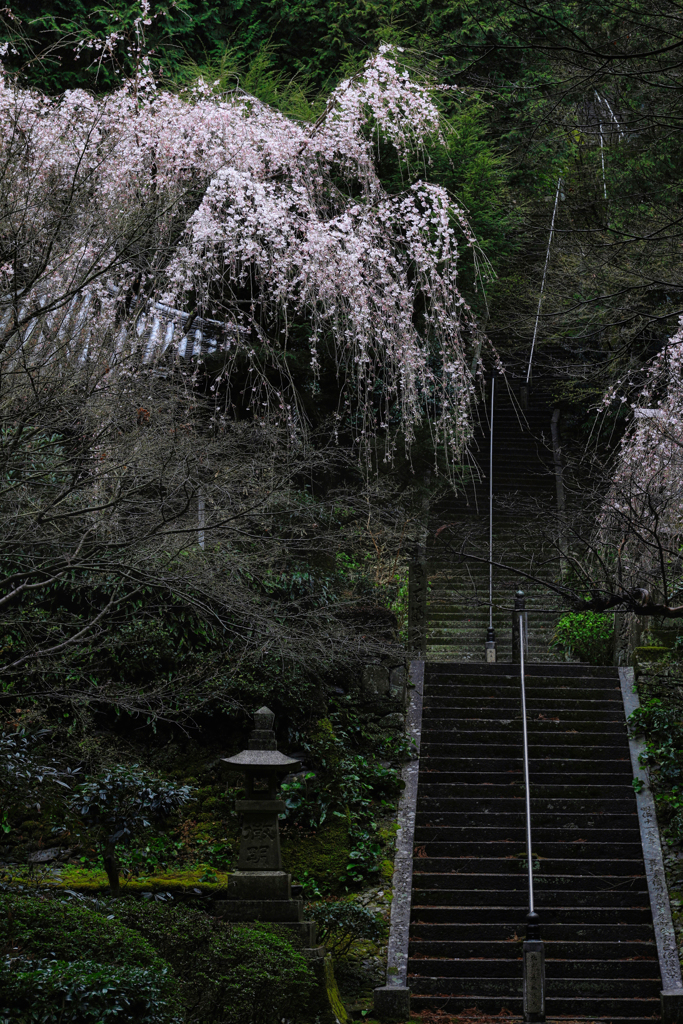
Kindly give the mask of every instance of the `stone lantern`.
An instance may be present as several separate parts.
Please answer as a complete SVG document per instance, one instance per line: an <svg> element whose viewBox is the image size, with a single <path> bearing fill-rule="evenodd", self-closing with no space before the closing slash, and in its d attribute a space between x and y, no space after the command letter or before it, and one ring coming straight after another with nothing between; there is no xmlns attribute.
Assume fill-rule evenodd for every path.
<svg viewBox="0 0 683 1024"><path fill-rule="evenodd" d="M307 947L315 947L316 923L303 921L303 900L291 898L291 875L282 869L278 818L285 810L285 804L277 795L283 777L300 766L300 762L279 752L273 728L275 715L264 706L254 714L255 727L251 734L247 749L223 761L232 768L244 774L246 781L246 798L235 802L236 811L242 816L238 869L228 877L228 899L219 903L216 910L225 919L235 921L267 921L284 925L297 931Z"/></svg>

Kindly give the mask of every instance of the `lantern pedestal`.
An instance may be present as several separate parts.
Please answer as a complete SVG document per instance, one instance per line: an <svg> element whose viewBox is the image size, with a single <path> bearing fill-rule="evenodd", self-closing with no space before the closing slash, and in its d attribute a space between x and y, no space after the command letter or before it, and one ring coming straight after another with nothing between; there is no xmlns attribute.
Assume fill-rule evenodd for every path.
<svg viewBox="0 0 683 1024"><path fill-rule="evenodd" d="M231 899L248 900L263 900L279 902L291 900L291 875L282 871L238 871L229 875L228 886L228 893Z"/></svg>
<svg viewBox="0 0 683 1024"><path fill-rule="evenodd" d="M234 802L236 810L242 817L242 823L238 871L243 872L255 872L281 871L281 859L278 818L286 809L284 802L277 799L247 799Z"/></svg>

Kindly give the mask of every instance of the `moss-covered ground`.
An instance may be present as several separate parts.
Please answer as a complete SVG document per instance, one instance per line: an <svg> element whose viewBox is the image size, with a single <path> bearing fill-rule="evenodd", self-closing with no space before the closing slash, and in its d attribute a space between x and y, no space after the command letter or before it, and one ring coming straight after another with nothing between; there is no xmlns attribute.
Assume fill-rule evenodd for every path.
<svg viewBox="0 0 683 1024"><path fill-rule="evenodd" d="M149 912L159 917L159 932L146 936L157 951L163 947L163 915L173 929L176 909L191 915L182 919L186 955L191 959L204 941L202 920L211 920L215 901L226 898L229 876L238 864L240 825L234 802L244 795L244 779L227 768L224 759L246 745L250 720L237 721L217 739L208 735L139 740L114 729L105 738L61 730L44 744L36 722L23 720L13 737L29 737L28 754L36 764L59 751L58 768L80 766L80 772L67 778L69 788L42 783L21 787L5 805L0 840L0 883L7 892L22 893L59 919L63 900L82 907L82 930L91 918L95 935L105 912L144 937ZM307 903L308 914L316 920L334 907L342 922L330 938L334 972L345 1013L360 1018L371 1012L373 989L384 981L400 768L409 752L403 739L380 732L375 722L387 708L370 709L363 722L355 707L348 714L315 720L297 736L304 768L282 789L289 809L280 821L282 861ZM83 813L83 779L92 788L96 779L126 778L126 771L151 780L150 785L188 787L188 797L168 813L140 818L116 848L120 869L120 895L114 902L102 855L114 818ZM57 994L79 969L79 941L75 941L48 979L34 979ZM112 987L142 984L132 965L100 964ZM343 909L356 904L363 910L360 922ZM90 966L84 965L82 985L91 984ZM175 1002L186 990L169 983ZM162 955L176 974L167 949ZM125 909L136 906L147 909L141 914ZM201 1023L212 1024L211 1013ZM28 863L38 855L44 862Z"/></svg>

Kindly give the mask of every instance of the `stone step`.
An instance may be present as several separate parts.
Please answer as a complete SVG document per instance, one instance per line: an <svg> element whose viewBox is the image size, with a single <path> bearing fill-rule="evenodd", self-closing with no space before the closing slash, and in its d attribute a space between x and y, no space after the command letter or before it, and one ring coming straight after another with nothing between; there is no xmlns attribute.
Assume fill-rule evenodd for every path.
<svg viewBox="0 0 683 1024"><path fill-rule="evenodd" d="M454 887L462 887L461 879L480 874L486 877L482 883L487 888L501 880L492 876L501 875L526 879L526 843L518 840L506 843L507 853L498 848L494 840L481 837L475 831L476 839L471 840L470 849L475 849L475 843L479 842L478 854L459 854L455 856L440 856L439 843L443 848L444 842L435 836L425 835L416 843L413 870L416 886L423 888L450 886L452 880ZM621 849L602 844L592 844L591 855L576 856L578 844L566 843L565 848L553 853L562 844L541 839L537 841L532 837L534 877L567 877L567 885L576 885L571 879L586 877L592 886L592 880L619 875L630 878L643 876L643 857L633 850L630 858L627 851L622 856ZM515 829L523 831L524 818ZM427 875L433 876L428 885L425 880Z"/></svg>
<svg viewBox="0 0 683 1024"><path fill-rule="evenodd" d="M496 815L502 813L517 813L521 815L525 813L525 794L518 790L505 797L487 796L464 797L460 795L448 796L449 787L436 786L423 789L419 795L421 813L428 815L436 810L440 814L460 812L469 815L475 812ZM590 797L576 798L568 798L539 795L532 787L531 802L531 812L535 821L550 814L577 815L619 815L633 813L633 804L632 793L623 795L619 799Z"/></svg>
<svg viewBox="0 0 683 1024"><path fill-rule="evenodd" d="M574 978L600 979L613 982L617 979L659 981L659 967L655 942L552 942L545 940L546 983ZM486 942L426 942L410 943L409 973L414 977L470 978L476 965L477 977L510 978L519 979L522 956L522 939L512 942L494 942L487 948Z"/></svg>
<svg viewBox="0 0 683 1024"><path fill-rule="evenodd" d="M428 727L439 721L471 725L475 729L483 729L492 723L513 723L521 730L522 719L519 701L491 701L477 709L457 707L450 704L426 702L423 711L423 722ZM535 708L527 701L527 724L546 724L557 727L568 724L574 726L590 725L594 731L598 728L613 732L625 730L624 714L619 709L594 711L585 708L577 709L570 709L565 706L550 708L546 700L535 701Z"/></svg>
<svg viewBox="0 0 683 1024"><path fill-rule="evenodd" d="M434 684L424 699L424 708L447 706L441 704L442 700L477 700L476 708L492 701L506 701L519 708L521 699L519 678L509 677L509 680L493 681L486 679L481 681L463 676L461 680L450 685L444 684ZM590 680L590 686L584 686L581 680L573 680L570 685L562 686L558 684L556 679L540 679L536 677L528 677L525 686L525 692L530 708L541 705L541 709L550 706L549 702L553 700L560 702L600 700L617 700L620 692L613 680Z"/></svg>
<svg viewBox="0 0 683 1024"><path fill-rule="evenodd" d="M547 983L547 1013L551 1011L551 997L554 1003L562 998L574 1005L579 1002L575 993L582 992L581 1002L585 1003L593 999L596 1007L604 997L609 997L611 1006L616 1001L626 1009L630 1001L650 999L658 1005L661 982L655 977L633 979L623 978L597 978L585 975L580 978L554 978ZM522 978L497 978L478 975L467 977L433 977L412 972L413 966L411 962L408 982L414 995L425 994L471 995L476 993L477 1007L481 1009L480 996L494 996L503 997L511 992L521 997L522 987ZM552 998L549 988L552 984ZM604 1016L604 1002L601 1010Z"/></svg>
<svg viewBox="0 0 683 1024"><path fill-rule="evenodd" d="M523 821L523 812L492 812L469 810L446 811L438 810L422 810L418 800L416 824L423 825L433 828L448 828L458 825L462 827L484 827L494 825L502 830L518 829ZM638 828L638 820L634 805L633 813L617 814L579 812L567 813L539 810L533 814L534 832L539 829L590 829L596 827L619 829Z"/></svg>
<svg viewBox="0 0 683 1024"><path fill-rule="evenodd" d="M647 883L642 862L638 866L638 872L632 875L614 874L608 873L609 862L602 864L599 874L587 874L585 866L577 872L563 875L557 870L543 865L542 869L534 872L534 885L539 906L543 906L543 901L549 891L606 893L613 894L617 891L621 894L647 892ZM450 892L458 890L490 892L495 891L498 895L520 893L526 897L528 890L528 880L526 872L522 870L497 874L478 871L478 861L470 862L470 873L462 869L449 873L414 870L419 861L414 861L413 886L416 891L431 891L442 890Z"/></svg>
<svg viewBox="0 0 683 1024"><path fill-rule="evenodd" d="M602 874L632 876L643 874L644 866L642 856L631 859L620 858L621 852L602 847L600 858L579 858L575 859L544 856L538 847L532 847L534 863L538 868L537 874L563 876L584 876L597 877ZM526 878L526 849L503 857L456 857L416 856L413 865L414 875L439 874L450 878L453 874L462 875L472 871L473 860L478 874L505 874L518 875L523 872Z"/></svg>
<svg viewBox="0 0 683 1024"><path fill-rule="evenodd" d="M431 762L426 759L420 770L426 781L448 781L455 785L466 784L474 786L500 786L502 791L509 792L508 786L523 786L521 755L517 765L517 770L506 773L507 778L501 779L499 774L485 771L475 772L466 768L462 770L456 770L428 767ZM595 786L606 792L612 786L621 791L632 791L632 772L628 762L617 762L622 765L621 773L614 778L611 773L571 773L571 788L583 789ZM544 771L542 776L535 777L533 783L535 789L542 787L540 791L544 793L549 791L544 787L564 787L568 785L566 773L550 774Z"/></svg>
<svg viewBox="0 0 683 1024"><path fill-rule="evenodd" d="M453 733L454 740L462 733L489 732L522 734L522 715L509 711L508 716L502 715L500 710L490 709L485 718L479 709L474 709L468 714L454 716L451 711L439 707L432 709L428 704L423 713L423 731L430 734ZM627 732L623 714L619 718L612 714L593 715L588 719L580 713L545 714L527 709L527 728L539 736L553 736L566 733L568 726L580 732L583 727L588 727L593 735L598 729L602 735L615 734L621 736Z"/></svg>
<svg viewBox="0 0 683 1024"><path fill-rule="evenodd" d="M463 906L514 907L520 913L522 921L528 907L526 889L501 891L496 888L488 889L420 889L414 888L413 899L416 906L433 905L442 907L453 906ZM600 907L614 908L615 913L622 908L648 907L647 886L643 885L642 889L623 892L619 890L605 890L598 893L593 889L581 890L563 890L553 889L543 893L543 902L539 904L538 911L542 916L547 909L556 906L568 906L588 908L585 913L590 913L597 902Z"/></svg>
<svg viewBox="0 0 683 1024"><path fill-rule="evenodd" d="M485 641L480 638L481 642L467 645L453 645L440 642L436 643L426 642L426 655L429 662L434 664L447 663L456 649L464 663L481 664L481 659L485 654ZM545 662L553 659L553 651L547 646L539 646L536 648L530 647L527 652L527 656L543 658ZM566 660L563 653L558 650L555 657L555 662L559 665L565 664ZM501 652L509 658L512 654L512 648L510 644L507 648L503 648Z"/></svg>
<svg viewBox="0 0 683 1024"><path fill-rule="evenodd" d="M566 685L576 677L591 679L612 679L618 684L619 677L618 670L610 667L594 666L584 664L568 665L562 667L552 664L535 663L526 665L526 677L549 677L560 678ZM519 665L498 662L494 664L481 663L477 666L449 663L442 663L436 666L429 666L429 688L442 677L448 679L474 675L483 677L490 676L513 676L519 680Z"/></svg>
<svg viewBox="0 0 683 1024"><path fill-rule="evenodd" d="M600 822L596 825L587 825L585 820L581 823L569 822L559 835L556 827L542 827L535 823L533 830L533 849L542 850L545 842L560 842L565 834L568 842L599 842L603 844L620 844L640 841L639 833L633 831L637 824L637 820L621 827L606 827ZM457 844L468 841L486 843L500 839L501 833L497 817L495 822L490 820L478 825L446 825L439 823L431 824L419 818L416 822L415 841L418 846L436 841ZM515 849L522 849L526 841L525 829L523 823L517 821L515 825L507 828L504 834L506 838Z"/></svg>
<svg viewBox="0 0 683 1024"><path fill-rule="evenodd" d="M545 698L558 700L566 697L576 700L605 699L617 698L620 691L619 682L612 677L590 677L576 676L563 680L549 673L542 676L525 672L525 691L531 701ZM447 682L445 677L437 676L425 697L428 704L433 698L452 697L506 697L519 702L521 678L518 666L516 670L495 677L462 674ZM551 663L561 671L574 666L566 664ZM473 670L482 667L480 663L470 663ZM445 662L431 666L437 671ZM468 663L462 663L462 668L466 667ZM552 667L546 664L546 669Z"/></svg>
<svg viewBox="0 0 683 1024"><path fill-rule="evenodd" d="M508 787L508 792L504 795L486 792L484 788L473 793L453 792L453 787L447 783L421 783L418 797L422 812L427 813L436 808L441 812L455 811L460 809L464 812L475 810L488 813L499 813L507 809L524 813L525 795L523 786ZM581 796L546 793L541 786L536 786L532 783L530 796L532 813L535 817L539 812L608 814L634 812L633 790L626 787L616 796L591 793Z"/></svg>
<svg viewBox="0 0 683 1024"><path fill-rule="evenodd" d="M548 950L554 950L549 955L556 956L556 942L586 945L586 949L580 948L581 955L591 956L590 946L595 942L623 944L628 943L639 943L639 955L656 957L656 949L653 949L654 931L651 923L624 922L613 923L614 912L611 908L602 912L606 920L574 923L570 921L552 922L547 920L549 911L544 911L542 918L542 931ZM422 908L421 914L435 914L435 922L412 922L410 926L410 948L421 954L425 942L435 949L443 943L471 942L476 941L509 944L523 940L525 933L525 922L517 919L506 924L497 919L491 923L455 923L449 920L442 922L436 915L441 914L450 916L453 908ZM632 913L641 913L644 922L649 919L646 911L640 910ZM585 911L580 907L580 917L585 918ZM495 912L489 907L489 913Z"/></svg>
<svg viewBox="0 0 683 1024"><path fill-rule="evenodd" d="M423 773L424 779L420 781L420 795L433 798L446 795L449 799L464 799L489 800L493 798L507 799L511 796L523 799L525 789L521 772L518 778L504 783L479 783L472 776L456 781L449 777L449 773ZM579 799L583 801L596 798L600 800L621 800L631 803L633 791L632 786L625 781L620 785L613 785L594 781L581 785L568 785L564 782L550 784L545 776L533 785L533 800L551 800Z"/></svg>
<svg viewBox="0 0 683 1024"><path fill-rule="evenodd" d="M639 999L636 1005L630 998L609 1000L609 1014L605 1017L605 999L587 998L562 999L549 996L546 1001L546 1019L554 1022L556 1018L571 1018L571 1024L605 1024L606 1019L611 1024L655 1024L659 1019L659 998ZM425 995L417 993L411 996L411 1006L414 1013L420 1013L425 1010L441 1014L456 1015L473 1008L489 1015L503 1014L501 1022L516 1024L513 1014L517 1014L517 1021L521 1021L522 1004L521 997L511 996L490 998L473 992L457 997L447 994L435 995Z"/></svg>
<svg viewBox="0 0 683 1024"><path fill-rule="evenodd" d="M589 696L584 699L567 695L554 697L551 693L545 693L539 698L527 696L527 712L530 717L540 714L584 714L587 719L597 715L607 715L613 720L624 718L623 706L619 691L615 688L600 697ZM466 716L475 716L490 712L521 714L519 681L515 692L505 697L487 695L480 693L478 706L473 708L471 699L463 696L436 695L430 694L423 698L423 718L442 711L451 717Z"/></svg>
<svg viewBox="0 0 683 1024"><path fill-rule="evenodd" d="M523 937L526 909L525 907L520 918L518 908L494 906L468 905L443 906L438 904L413 904L411 915L411 934L418 928L426 928L438 925L455 929L445 938L466 937L465 928L484 926L488 927L520 929ZM571 906L543 907L540 914L544 935L546 927L559 929L560 938L566 938L569 934L565 929L586 927L593 930L599 928L601 937L603 926L612 926L627 929L636 928L648 928L650 936L654 934L649 904L636 907L621 907L616 914L613 907L593 906L589 915L583 906ZM630 937L635 941L636 934Z"/></svg>
<svg viewBox="0 0 683 1024"><path fill-rule="evenodd" d="M497 774L516 774L522 770L520 749L516 747L512 755L506 757L500 756L493 757L465 755L461 752L456 756L451 746L447 746L445 755L425 752L421 754L421 766L424 765L426 770L447 771L452 770L477 773L482 772L493 772ZM583 759L574 757L547 757L530 758L530 768L533 780L535 773L548 773L559 774L567 772L583 774L589 773L595 762L590 759ZM620 771L627 773L632 780L632 768L629 756L617 756L621 753L616 747L611 756L600 760L600 764L596 764L594 774L601 777Z"/></svg>
<svg viewBox="0 0 683 1024"><path fill-rule="evenodd" d="M578 734L574 737L569 733L552 735L548 732L547 740L534 736L529 737L529 756L531 761L540 761L548 748L548 742L553 742L552 759L556 760L560 758L586 760L613 760L615 752L619 747L610 743L612 734L607 735L608 743L604 746L600 745L599 738ZM495 748L497 757L521 758L519 741L515 743L509 734L501 733L481 734L461 731L458 736L458 752L461 758L484 757ZM442 732L433 736L427 735L422 741L425 755L429 757L442 757L454 753L454 745Z"/></svg>
<svg viewBox="0 0 683 1024"><path fill-rule="evenodd" d="M618 730L603 728L603 723L588 722L585 729L574 728L574 723L564 721L540 720L536 718L527 722L527 727L530 756L540 756L540 751L547 751L547 744L552 743L557 749L577 747L581 749L597 748L611 754L613 748L622 749L621 744L627 737L626 724ZM423 731L423 742L427 744L426 753L430 753L436 746L451 747L451 753L455 746L464 754L463 748L475 745L487 748L493 748L500 744L518 746L522 733L521 722L495 719L491 721L470 719L454 724L458 720L442 721L437 729L434 722Z"/></svg>
<svg viewBox="0 0 683 1024"><path fill-rule="evenodd" d="M430 624L437 622L444 616L466 620L472 618L489 620L488 594L482 594L480 598L466 603L462 592L453 592L440 587L432 581L427 605L430 616ZM540 623L544 625L553 624L566 610L560 607L550 609L545 595L539 595L537 601L537 611L527 598L528 625L530 629ZM494 592L493 622L495 626L500 626L502 630L510 629L512 624L512 611L508 600L500 602Z"/></svg>

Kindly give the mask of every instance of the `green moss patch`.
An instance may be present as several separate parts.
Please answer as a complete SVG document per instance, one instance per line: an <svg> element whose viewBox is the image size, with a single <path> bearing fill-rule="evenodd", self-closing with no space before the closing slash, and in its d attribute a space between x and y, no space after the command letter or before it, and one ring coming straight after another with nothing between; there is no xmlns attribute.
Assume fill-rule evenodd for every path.
<svg viewBox="0 0 683 1024"><path fill-rule="evenodd" d="M291 872L294 881L301 882L306 878L312 878L327 889L334 890L340 883L340 879L345 876L351 847L348 831L348 826L345 820L336 819L334 823L322 827L314 832L290 828L286 830L282 837L282 859L285 870Z"/></svg>
<svg viewBox="0 0 683 1024"><path fill-rule="evenodd" d="M652 663L664 660L671 653L670 648L658 645L652 645L648 646L640 646L635 649L635 657L637 665Z"/></svg>
<svg viewBox="0 0 683 1024"><path fill-rule="evenodd" d="M140 894L144 892L181 892L198 890L204 893L219 894L227 889L229 873L216 871L206 865L202 864L189 868L181 868L171 871L162 871L152 874L121 879L121 893ZM109 890L109 883L105 871L98 868L83 868L71 865L67 865L54 874L43 876L37 874L26 879L26 883L57 888L68 889L83 893L101 893Z"/></svg>

